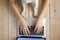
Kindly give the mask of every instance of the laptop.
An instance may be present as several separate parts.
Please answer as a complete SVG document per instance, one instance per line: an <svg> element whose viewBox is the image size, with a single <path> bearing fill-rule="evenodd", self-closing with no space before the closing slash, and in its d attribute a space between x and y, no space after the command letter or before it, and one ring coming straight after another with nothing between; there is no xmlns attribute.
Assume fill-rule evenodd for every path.
<svg viewBox="0 0 60 40"><path fill-rule="evenodd" d="M28 30L30 30L30 34L28 36L23 34L23 32L21 35L20 30L20 24L18 27L18 35L17 40L29 40L27 39L32 40L37 40L35 39L40 40L38 39L42 40L45 40L46 34L46 18L43 18L42 21L42 28L43 28L42 32L41 32L38 34L37 35L34 31L34 26L33 28L34 20L35 22L36 18L30 18L26 19L25 17L26 22L27 20L30 25L31 27L32 28ZM18 22L18 24L19 24L19 23Z"/></svg>

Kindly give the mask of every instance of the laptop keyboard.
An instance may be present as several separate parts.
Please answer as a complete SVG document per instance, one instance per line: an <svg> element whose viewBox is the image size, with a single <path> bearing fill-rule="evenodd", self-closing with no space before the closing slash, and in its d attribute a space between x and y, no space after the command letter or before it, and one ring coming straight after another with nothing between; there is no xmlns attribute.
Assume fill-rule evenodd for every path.
<svg viewBox="0 0 60 40"><path fill-rule="evenodd" d="M41 32L37 34L34 32L34 28L31 26L32 27L28 30L30 30L30 34L28 35L39 35L43 36L44 34L44 26L42 31L43 32ZM23 33L21 34L20 31L20 27L19 29L19 35L23 35L25 35Z"/></svg>

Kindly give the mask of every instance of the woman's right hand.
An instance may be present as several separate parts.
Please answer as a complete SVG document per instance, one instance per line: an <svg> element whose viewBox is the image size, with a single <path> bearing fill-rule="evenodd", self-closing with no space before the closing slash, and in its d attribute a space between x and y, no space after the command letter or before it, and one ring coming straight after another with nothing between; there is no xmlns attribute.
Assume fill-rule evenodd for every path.
<svg viewBox="0 0 60 40"><path fill-rule="evenodd" d="M26 35L30 34L29 27L30 29L30 25L24 20L21 20L20 26L20 30L21 34L24 33L22 34Z"/></svg>

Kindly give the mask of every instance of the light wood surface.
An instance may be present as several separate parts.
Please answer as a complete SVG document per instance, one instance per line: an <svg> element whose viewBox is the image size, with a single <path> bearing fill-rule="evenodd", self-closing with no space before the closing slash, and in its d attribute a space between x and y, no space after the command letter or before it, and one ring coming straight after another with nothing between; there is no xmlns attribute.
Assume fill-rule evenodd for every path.
<svg viewBox="0 0 60 40"><path fill-rule="evenodd" d="M16 40L16 37L17 37L17 27L18 25L17 25L17 22L18 21L16 16L13 11L11 10L11 8L9 7L9 5L8 5L9 3L8 3L8 0L0 0L0 40ZM51 39L51 40L57 40L56 27L55 26L50 26L53 25L53 24L51 24L53 21L50 21L53 20L54 14L53 13L55 12L52 10L52 0L51 0L51 5L50 6L51 7L50 10L52 10L52 11L50 11L50 14L49 14L49 8L47 12L46 17L47 18L47 28L48 30L47 30L47 40L50 40ZM50 31L51 31L51 35L50 35ZM51 30L50 30L51 27ZM50 24L50 25L49 25ZM54 24L55 25L55 24ZM50 37L51 36L51 37ZM55 39L56 38L56 39Z"/></svg>
<svg viewBox="0 0 60 40"><path fill-rule="evenodd" d="M7 3L8 0L0 0L0 40L8 40L8 23L9 25L8 20L8 8L7 10L8 7L8 3L7 5L8 1Z"/></svg>
<svg viewBox="0 0 60 40"><path fill-rule="evenodd" d="M50 21L51 31L50 29L51 33L51 40L58 40L57 36L58 38L57 34L58 36L57 32L57 28L56 17L58 17L54 15L56 15L56 10L57 12L56 7L56 1L58 0L51 0L50 3L50 11L51 9L50 14ZM53 23L52 24L52 22L53 22Z"/></svg>

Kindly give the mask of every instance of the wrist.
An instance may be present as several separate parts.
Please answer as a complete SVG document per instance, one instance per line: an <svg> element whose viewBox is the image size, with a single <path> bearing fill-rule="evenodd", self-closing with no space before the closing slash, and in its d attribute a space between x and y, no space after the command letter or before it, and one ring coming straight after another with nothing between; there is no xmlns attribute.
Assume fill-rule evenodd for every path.
<svg viewBox="0 0 60 40"><path fill-rule="evenodd" d="M38 17L37 20L37 21L41 21L43 19Z"/></svg>

